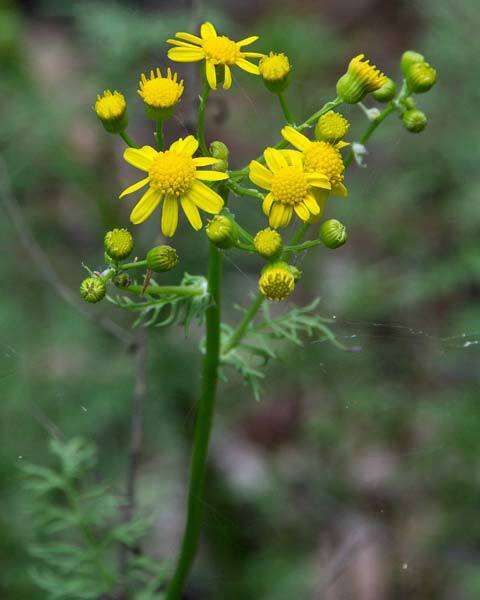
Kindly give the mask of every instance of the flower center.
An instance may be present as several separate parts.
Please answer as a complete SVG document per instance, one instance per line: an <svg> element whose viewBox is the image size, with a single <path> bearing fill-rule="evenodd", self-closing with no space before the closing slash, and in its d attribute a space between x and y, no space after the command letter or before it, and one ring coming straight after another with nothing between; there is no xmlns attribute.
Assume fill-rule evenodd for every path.
<svg viewBox="0 0 480 600"><path fill-rule="evenodd" d="M344 165L340 152L329 143L321 141L322 142L312 142L304 152L304 159L305 171L310 172L320 171L328 177L331 184L343 181Z"/></svg>
<svg viewBox="0 0 480 600"><path fill-rule="evenodd" d="M227 37L225 36L221 36L214 38L209 38L203 42L203 48L207 58L211 60L216 64L220 64L233 65L239 57L240 51L236 43Z"/></svg>
<svg viewBox="0 0 480 600"><path fill-rule="evenodd" d="M173 195L178 197L184 194L190 189L195 177L196 170L192 158L188 155L176 153L170 150L164 152L160 152L153 162L149 170L150 186L164 194Z"/></svg>
<svg viewBox="0 0 480 600"><path fill-rule="evenodd" d="M299 167L293 166L289 166L282 169L275 174L272 184L271 191L277 201L286 204L296 204L302 201L306 196L308 189L308 183L303 172Z"/></svg>
<svg viewBox="0 0 480 600"><path fill-rule="evenodd" d="M163 78L155 78L144 81L141 86L140 94L145 102L147 104L156 108L167 108L173 106L179 99L182 94L183 89L181 85L171 79L161 77Z"/></svg>

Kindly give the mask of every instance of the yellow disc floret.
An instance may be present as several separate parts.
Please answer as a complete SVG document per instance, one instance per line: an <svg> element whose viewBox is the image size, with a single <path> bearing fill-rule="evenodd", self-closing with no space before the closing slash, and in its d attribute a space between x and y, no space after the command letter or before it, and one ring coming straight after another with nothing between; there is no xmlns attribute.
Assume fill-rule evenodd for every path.
<svg viewBox="0 0 480 600"><path fill-rule="evenodd" d="M282 53L276 53L270 52L269 54L261 59L259 63L259 68L260 74L264 80L271 82L276 82L284 79L289 73L291 69L288 57Z"/></svg>
<svg viewBox="0 0 480 600"><path fill-rule="evenodd" d="M207 59L211 60L215 64L234 65L239 58L240 50L235 42L226 36L219 36L217 37L212 37L206 40L203 45L203 48Z"/></svg>
<svg viewBox="0 0 480 600"><path fill-rule="evenodd" d="M163 152L159 152L151 164L148 172L150 180L150 186L163 194L168 194L178 197L189 191L194 180L196 172L195 165L192 158L185 154L176 153L170 150Z"/></svg>
<svg viewBox="0 0 480 600"><path fill-rule="evenodd" d="M255 250L262 256L266 258L271 258L279 253L283 244L281 235L275 230L270 228L266 228L258 232L255 236L253 242Z"/></svg>
<svg viewBox="0 0 480 600"><path fill-rule="evenodd" d="M106 233L104 240L104 247L107 254L115 260L121 260L129 256L133 249L134 242L131 233L126 229L118 229L116 228Z"/></svg>
<svg viewBox="0 0 480 600"><path fill-rule="evenodd" d="M324 173L328 178L332 186L343 181L345 167L340 152L333 146L327 142L320 141L311 143L304 153L305 171L310 172L319 171Z"/></svg>
<svg viewBox="0 0 480 600"><path fill-rule="evenodd" d="M344 116L337 112L333 111L329 111L329 112L321 116L318 120L315 130L315 135L318 140L330 142L335 142L344 138L348 131L350 124L348 120Z"/></svg>
<svg viewBox="0 0 480 600"><path fill-rule="evenodd" d="M259 290L264 296L270 300L277 301L282 301L289 297L293 291L295 286L295 279L288 265L282 262L280 262L267 266L263 271L259 280Z"/></svg>
<svg viewBox="0 0 480 600"><path fill-rule="evenodd" d="M98 95L94 107L94 109L98 117L103 121L113 121L121 118L125 112L126 108L126 102L123 94L117 91L112 92L109 90L105 90L102 95Z"/></svg>
<svg viewBox="0 0 480 600"><path fill-rule="evenodd" d="M271 191L276 200L284 204L288 204L293 205L303 201L308 191L309 186L302 168L295 166L288 166L275 173L271 187Z"/></svg>
<svg viewBox="0 0 480 600"><path fill-rule="evenodd" d="M141 97L147 106L154 109L166 109L171 108L177 104L183 93L184 89L183 80L179 81L177 73L173 73L169 67L167 70L167 75L163 77L161 71L158 67L155 71L151 69L149 78L144 74L141 75L138 92Z"/></svg>

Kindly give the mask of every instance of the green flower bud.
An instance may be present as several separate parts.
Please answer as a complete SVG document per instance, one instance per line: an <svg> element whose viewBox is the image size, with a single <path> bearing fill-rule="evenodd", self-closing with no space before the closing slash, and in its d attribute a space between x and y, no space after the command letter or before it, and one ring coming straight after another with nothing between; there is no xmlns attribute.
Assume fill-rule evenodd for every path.
<svg viewBox="0 0 480 600"><path fill-rule="evenodd" d="M424 62L425 60L423 55L414 51L409 50L404 52L401 58L401 62L400 64L402 72L406 78L407 77L410 69L413 64L420 63Z"/></svg>
<svg viewBox="0 0 480 600"><path fill-rule="evenodd" d="M225 215L220 214L214 216L207 225L205 229L208 239L216 246L223 249L228 249L235 245L238 239L238 233L237 228L232 219Z"/></svg>
<svg viewBox="0 0 480 600"><path fill-rule="evenodd" d="M267 265L262 271L259 280L259 290L267 299L274 301L282 301L289 297L294 290L295 286L295 278L291 266L284 262L277 262Z"/></svg>
<svg viewBox="0 0 480 600"><path fill-rule="evenodd" d="M106 131L114 134L123 132L127 126L128 122L126 111L127 105L124 97L120 92L116 91L105 90L102 94L97 96L97 99L93 108L97 116L102 123Z"/></svg>
<svg viewBox="0 0 480 600"><path fill-rule="evenodd" d="M117 287L122 289L128 287L131 283L131 279L127 273L121 272L115 275L112 279L113 284Z"/></svg>
<svg viewBox="0 0 480 600"><path fill-rule="evenodd" d="M409 90L415 93L424 93L430 90L436 82L437 76L437 71L426 62L412 64L406 77Z"/></svg>
<svg viewBox="0 0 480 600"><path fill-rule="evenodd" d="M387 78L375 65L371 64L362 53L350 61L347 71L338 81L336 86L337 94L345 103L352 104L358 103L369 93L371 93L380 88L385 82Z"/></svg>
<svg viewBox="0 0 480 600"><path fill-rule="evenodd" d="M278 94L283 92L288 87L289 81L289 75L291 71L291 66L288 57L282 53L276 53L270 52L269 55L265 55L258 63L259 71L265 85L270 92Z"/></svg>
<svg viewBox="0 0 480 600"><path fill-rule="evenodd" d="M404 112L402 116L402 121L404 125L407 130L413 133L418 133L424 130L427 124L427 118L424 112L417 109L409 109Z"/></svg>
<svg viewBox="0 0 480 600"><path fill-rule="evenodd" d="M409 96L403 101L403 105L408 109L416 108L416 102L414 98L410 96Z"/></svg>
<svg viewBox="0 0 480 600"><path fill-rule="evenodd" d="M121 260L127 258L130 254L132 252L134 243L131 233L126 229L114 229L107 232L104 239L104 247L108 256L115 260Z"/></svg>
<svg viewBox="0 0 480 600"><path fill-rule="evenodd" d="M97 276L92 276L83 280L80 286L80 294L83 300L89 303L96 303L100 301L105 297L106 291L106 287L104 282L102 278Z"/></svg>
<svg viewBox="0 0 480 600"><path fill-rule="evenodd" d="M214 165L215 169L222 172L226 172L228 170L229 148L222 142L217 140L210 144L210 152L213 157L218 159L217 163Z"/></svg>
<svg viewBox="0 0 480 600"><path fill-rule="evenodd" d="M255 250L264 258L272 258L279 254L282 248L283 244L281 235L275 229L267 228L258 232L255 236L253 242Z"/></svg>
<svg viewBox="0 0 480 600"><path fill-rule="evenodd" d="M330 219L321 224L319 236L325 246L331 249L335 249L343 245L347 240L347 232L345 226L337 220L333 219Z"/></svg>
<svg viewBox="0 0 480 600"><path fill-rule="evenodd" d="M147 267L150 271L157 272L166 272L171 270L178 264L179 260L178 254L173 247L166 245L161 245L151 249L147 254L146 259L147 263Z"/></svg>
<svg viewBox="0 0 480 600"><path fill-rule="evenodd" d="M392 79L388 78L386 82L377 90L372 93L373 96L377 101L382 103L391 101L395 96L397 87L395 82Z"/></svg>

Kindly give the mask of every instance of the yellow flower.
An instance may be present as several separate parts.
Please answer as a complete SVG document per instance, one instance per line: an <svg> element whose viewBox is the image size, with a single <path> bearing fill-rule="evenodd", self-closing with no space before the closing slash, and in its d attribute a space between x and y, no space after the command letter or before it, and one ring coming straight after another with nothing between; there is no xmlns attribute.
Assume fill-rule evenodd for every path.
<svg viewBox="0 0 480 600"><path fill-rule="evenodd" d="M282 136L303 154L304 165L306 173L318 172L323 173L328 179L331 186L331 194L339 196L346 196L348 193L346 188L343 184L345 167L339 149L347 144L344 142L340 142L334 145L324 141L312 141L291 126L285 126L281 132Z"/></svg>
<svg viewBox="0 0 480 600"><path fill-rule="evenodd" d="M264 296L270 300L277 301L285 300L293 292L295 285L295 278L289 266L283 262L278 262L264 268L259 280L259 290Z"/></svg>
<svg viewBox="0 0 480 600"><path fill-rule="evenodd" d="M168 150L159 152L149 146L138 148L127 148L124 153L124 158L129 164L148 173L147 177L127 188L120 194L120 198L137 191L148 184L149 188L136 205L130 216L132 223L139 224L146 220L163 200L161 227L164 235L170 237L174 235L178 222L178 207L179 201L187 218L194 229L198 230L203 226L198 208L212 214L217 214L223 208L223 200L219 194L206 185L202 181L216 181L228 178L228 174L210 170L202 171L197 167L213 165L217 159L210 157L193 157L198 147L198 141L191 135L173 143Z"/></svg>
<svg viewBox="0 0 480 600"><path fill-rule="evenodd" d="M206 78L211 89L217 89L217 67L223 66L223 89L229 89L232 83L231 66L237 66L251 74L259 75L259 67L246 59L248 58L261 58L264 54L252 52L244 52L242 48L256 41L259 36L252 36L236 42L225 36L219 36L211 23L206 22L201 25L200 32L201 37L180 31L175 34L176 39L168 39L167 42L175 46L168 51L168 56L171 60L179 62L191 62L206 61Z"/></svg>
<svg viewBox="0 0 480 600"><path fill-rule="evenodd" d="M388 78L375 66L370 64L365 58L364 54L360 54L351 60L346 73L337 81L337 94L346 103L353 104L361 101L366 94L376 91L385 84Z"/></svg>
<svg viewBox="0 0 480 600"><path fill-rule="evenodd" d="M327 177L321 172L312 171L307 173L304 168L301 153L293 151L280 151L273 148L268 148L263 152L267 167L256 161L252 161L249 166L249 177L253 183L269 191L263 202L263 211L269 218L269 225L274 228L288 226L294 211L302 221L308 221L311 215L319 215L321 210L314 193L315 189L327 190L331 187Z"/></svg>
<svg viewBox="0 0 480 600"><path fill-rule="evenodd" d="M270 258L280 253L283 243L281 235L274 229L267 228L259 231L255 236L253 242L255 250L262 256L266 258Z"/></svg>
<svg viewBox="0 0 480 600"><path fill-rule="evenodd" d="M102 122L106 130L112 133L117 133L124 130L127 124L126 111L127 105L123 94L117 91L112 92L109 90L105 90L102 95L97 95L97 99L93 108L97 116Z"/></svg>
<svg viewBox="0 0 480 600"><path fill-rule="evenodd" d="M332 143L335 143L344 138L348 131L350 124L348 120L340 113L333 111L329 111L318 119L315 129L315 135L318 140L325 141Z"/></svg>
<svg viewBox="0 0 480 600"><path fill-rule="evenodd" d="M271 82L277 82L284 79L290 72L291 68L288 57L282 53L276 53L270 52L269 55L263 57L258 64L259 68L260 74L264 80Z"/></svg>
<svg viewBox="0 0 480 600"><path fill-rule="evenodd" d="M154 109L166 109L171 108L179 102L184 90L183 80L179 81L177 73L173 74L170 68L168 68L166 77L162 76L160 68L157 68L155 72L151 69L149 78L144 74L141 75L138 92L141 97L147 106Z"/></svg>

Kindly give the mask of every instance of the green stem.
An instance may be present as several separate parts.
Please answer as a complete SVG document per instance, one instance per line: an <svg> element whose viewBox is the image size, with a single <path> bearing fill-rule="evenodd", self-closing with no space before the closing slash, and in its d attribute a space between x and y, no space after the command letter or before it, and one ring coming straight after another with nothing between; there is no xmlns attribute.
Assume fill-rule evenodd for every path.
<svg viewBox="0 0 480 600"><path fill-rule="evenodd" d="M250 323L256 315L264 301L265 297L260 293L258 293L255 299L235 330L222 350L222 355L225 355L238 345L245 335L248 329Z"/></svg>
<svg viewBox="0 0 480 600"><path fill-rule="evenodd" d="M307 241L301 244L295 245L289 245L285 247L285 250L291 252L300 252L304 250L314 247L323 243L321 239L317 239L313 240Z"/></svg>
<svg viewBox="0 0 480 600"><path fill-rule="evenodd" d="M146 260L139 260L141 261L136 261L119 265L119 266L122 270L126 270L131 269L138 267L142 267L146 266L147 262Z"/></svg>
<svg viewBox="0 0 480 600"><path fill-rule="evenodd" d="M235 193L240 196L250 196L258 199L264 201L264 195L257 190L251 188L247 188L240 185L230 180L225 184L229 189Z"/></svg>
<svg viewBox="0 0 480 600"><path fill-rule="evenodd" d="M144 290L142 285L133 284L124 288L124 290L132 293L139 294L143 293L149 295L156 296L171 295L188 297L189 296L196 296L204 294L205 290L199 287L189 286L164 286L150 285Z"/></svg>
<svg viewBox="0 0 480 600"><path fill-rule="evenodd" d="M129 147L136 148L138 147L128 135L125 130L121 132L119 132L120 137L122 138Z"/></svg>
<svg viewBox="0 0 480 600"><path fill-rule="evenodd" d="M288 261L293 251L292 247L295 247L303 238L307 232L310 227L310 223L302 223L297 229L292 237L288 246L284 250L281 256L282 260Z"/></svg>
<svg viewBox="0 0 480 600"><path fill-rule="evenodd" d="M162 151L164 148L164 142L163 123L163 119L159 118L156 123L156 138L157 148Z"/></svg>
<svg viewBox="0 0 480 600"><path fill-rule="evenodd" d="M288 124L293 124L293 119L287 103L284 94L280 92L280 93L277 94L284 116Z"/></svg>
<svg viewBox="0 0 480 600"><path fill-rule="evenodd" d="M205 114L208 98L211 90L205 78L202 94L200 97L200 103L198 113L198 120L197 135L200 147L202 154L207 155L209 154L205 139Z"/></svg>
<svg viewBox="0 0 480 600"><path fill-rule="evenodd" d="M222 253L211 243L208 270L208 287L211 298L211 303L206 312L206 349L202 371L202 386L195 427L190 472L186 525L181 548L174 575L167 589L165 600L180 600L183 589L194 560L200 535L203 513L206 466L217 384L220 346L220 291L222 268Z"/></svg>

